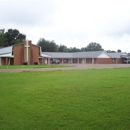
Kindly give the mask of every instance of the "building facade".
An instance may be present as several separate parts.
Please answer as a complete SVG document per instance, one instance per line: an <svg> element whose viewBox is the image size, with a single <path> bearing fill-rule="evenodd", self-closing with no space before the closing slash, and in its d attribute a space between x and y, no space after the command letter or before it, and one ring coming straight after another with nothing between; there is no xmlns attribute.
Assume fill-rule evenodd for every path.
<svg viewBox="0 0 130 130"><path fill-rule="evenodd" d="M123 61L127 54L125 53L108 53L104 51L100 51L82 52L75 52L71 53L61 52L41 52L41 47L36 45L32 44L32 42L27 40L22 40L24 41L20 44L15 45L3 48L0 49L0 65L21 65L26 63L31 65L32 64L50 64L53 59L59 59L61 64L119 64L123 63Z"/></svg>
<svg viewBox="0 0 130 130"><path fill-rule="evenodd" d="M90 52L78 52L68 53L52 52L44 52L42 53L50 56L51 56L50 61L50 62L54 59L59 59L61 64L70 64L68 63L73 64L119 64L123 63L124 58L120 57L124 54L126 55L126 53L108 53L104 51L92 51Z"/></svg>
<svg viewBox="0 0 130 130"><path fill-rule="evenodd" d="M41 52L41 47L36 45L32 44L32 42L27 40L22 40L24 41L20 44L15 45L13 46L2 48L0 50L0 65L15 65L30 64L44 64L45 58L49 58L49 56L45 55L44 56Z"/></svg>

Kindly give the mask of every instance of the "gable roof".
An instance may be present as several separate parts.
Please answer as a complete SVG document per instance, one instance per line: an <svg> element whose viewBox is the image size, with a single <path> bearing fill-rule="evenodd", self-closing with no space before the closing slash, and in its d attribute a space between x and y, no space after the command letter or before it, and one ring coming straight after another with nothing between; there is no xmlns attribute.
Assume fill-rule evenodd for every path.
<svg viewBox="0 0 130 130"><path fill-rule="evenodd" d="M90 51L88 52L75 52L71 54L73 54L73 58L96 58L105 51Z"/></svg>
<svg viewBox="0 0 130 130"><path fill-rule="evenodd" d="M13 46L8 46L10 47L5 47L0 49L0 55L5 54L12 53Z"/></svg>
<svg viewBox="0 0 130 130"><path fill-rule="evenodd" d="M45 54L51 56L53 58L73 58L73 57L72 53L60 52L42 52L42 54Z"/></svg>
<svg viewBox="0 0 130 130"><path fill-rule="evenodd" d="M96 58L105 51L91 51L89 52L75 52L71 53L65 52L42 52L42 54L45 54L51 56L53 58Z"/></svg>
<svg viewBox="0 0 130 130"><path fill-rule="evenodd" d="M123 52L119 52L115 53L106 53L112 58L121 58L122 55L127 55L127 53Z"/></svg>
<svg viewBox="0 0 130 130"><path fill-rule="evenodd" d="M6 53L8 54L4 54L0 55L0 57L8 57L12 58L15 57L11 54L13 53Z"/></svg>

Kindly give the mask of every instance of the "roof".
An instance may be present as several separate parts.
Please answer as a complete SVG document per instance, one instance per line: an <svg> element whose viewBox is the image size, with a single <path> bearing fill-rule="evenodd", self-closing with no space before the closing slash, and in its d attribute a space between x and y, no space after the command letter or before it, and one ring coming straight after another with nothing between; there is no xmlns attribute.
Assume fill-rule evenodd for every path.
<svg viewBox="0 0 130 130"><path fill-rule="evenodd" d="M13 46L8 46L10 47L5 47L0 49L0 55L10 53L12 53L12 50Z"/></svg>
<svg viewBox="0 0 130 130"><path fill-rule="evenodd" d="M71 53L65 52L42 52L42 54L45 54L51 56L53 58L96 58L105 51L92 51L90 52L75 52Z"/></svg>
<svg viewBox="0 0 130 130"><path fill-rule="evenodd" d="M53 58L73 58L73 57L72 53L60 52L42 52L42 54L45 54L51 56Z"/></svg>
<svg viewBox="0 0 130 130"><path fill-rule="evenodd" d="M0 55L0 57L9 57L13 58L15 56L12 56L12 52L10 53Z"/></svg>
<svg viewBox="0 0 130 130"><path fill-rule="evenodd" d="M73 54L73 58L96 58L105 51L90 51L88 52L75 52L71 54Z"/></svg>
<svg viewBox="0 0 130 130"><path fill-rule="evenodd" d="M127 53L123 52L118 52L116 53L106 53L112 58L121 58L123 54L124 55L127 55Z"/></svg>
<svg viewBox="0 0 130 130"><path fill-rule="evenodd" d="M52 56L50 56L45 54L41 54L41 57L48 57L48 58Z"/></svg>

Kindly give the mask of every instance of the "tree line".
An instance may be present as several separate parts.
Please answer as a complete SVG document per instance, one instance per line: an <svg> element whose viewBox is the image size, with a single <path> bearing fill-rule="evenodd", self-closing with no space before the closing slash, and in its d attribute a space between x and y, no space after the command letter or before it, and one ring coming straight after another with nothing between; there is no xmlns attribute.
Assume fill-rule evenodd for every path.
<svg viewBox="0 0 130 130"><path fill-rule="evenodd" d="M15 29L8 29L6 33L5 30L6 29L0 29L0 45L1 47L5 47L17 44L22 42L22 40L26 39L26 35L19 32L19 30Z"/></svg>
<svg viewBox="0 0 130 130"><path fill-rule="evenodd" d="M100 51L104 50L99 43L93 42L89 43L88 46L84 47L80 49L75 47L72 47L68 48L67 46L60 44L62 45L57 45L54 41L44 40L46 39L42 38L38 41L37 45L40 46L41 46L43 52L76 52L91 51Z"/></svg>
<svg viewBox="0 0 130 130"><path fill-rule="evenodd" d="M42 51L45 52L76 52L91 51L102 51L104 50L100 44L95 42L93 42L89 43L86 47L82 47L81 49L75 47L71 47L69 48L66 46L62 44L60 45L56 44L54 40L50 41L51 40L47 40L44 38L40 38L37 43L38 46L41 46ZM5 33L5 29L0 29L0 47L5 47L21 43L22 41L26 39L26 35L19 32L19 30L15 29L8 29ZM114 52L116 51L107 50L108 53L113 52ZM121 51L119 48L117 52L121 52Z"/></svg>

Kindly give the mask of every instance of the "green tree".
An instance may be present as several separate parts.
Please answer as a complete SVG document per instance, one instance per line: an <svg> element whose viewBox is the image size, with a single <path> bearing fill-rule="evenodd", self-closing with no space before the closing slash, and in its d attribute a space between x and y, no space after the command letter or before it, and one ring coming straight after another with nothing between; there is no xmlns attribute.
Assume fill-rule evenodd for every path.
<svg viewBox="0 0 130 130"><path fill-rule="evenodd" d="M68 48L64 45L60 45L58 48L58 52L68 52Z"/></svg>
<svg viewBox="0 0 130 130"><path fill-rule="evenodd" d="M87 47L82 47L81 50L82 52L87 51Z"/></svg>
<svg viewBox="0 0 130 130"><path fill-rule="evenodd" d="M74 47L70 47L69 49L68 47L68 52L79 52L82 51L78 48Z"/></svg>
<svg viewBox="0 0 130 130"><path fill-rule="evenodd" d="M58 44L57 46L56 43L53 41L46 40L43 38L42 38L38 41L37 45L40 46L41 46L43 52L57 52L58 48Z"/></svg>
<svg viewBox="0 0 130 130"><path fill-rule="evenodd" d="M8 31L4 34L4 38L5 42L4 41L4 46L9 46L17 44L21 42L23 42L21 41L26 39L26 35L25 35L21 33L16 29L8 29Z"/></svg>
<svg viewBox="0 0 130 130"><path fill-rule="evenodd" d="M4 29L0 29L0 45L1 47L4 46L4 41L5 43L4 36L4 32L5 30Z"/></svg>
<svg viewBox="0 0 130 130"><path fill-rule="evenodd" d="M100 44L95 42L93 42L89 43L89 45L84 49L87 51L101 51L105 49L102 49L102 48Z"/></svg>
<svg viewBox="0 0 130 130"><path fill-rule="evenodd" d="M122 51L119 49L116 51L119 53Z"/></svg>
<svg viewBox="0 0 130 130"><path fill-rule="evenodd" d="M112 50L108 50L105 52L110 53L116 53L116 51Z"/></svg>

